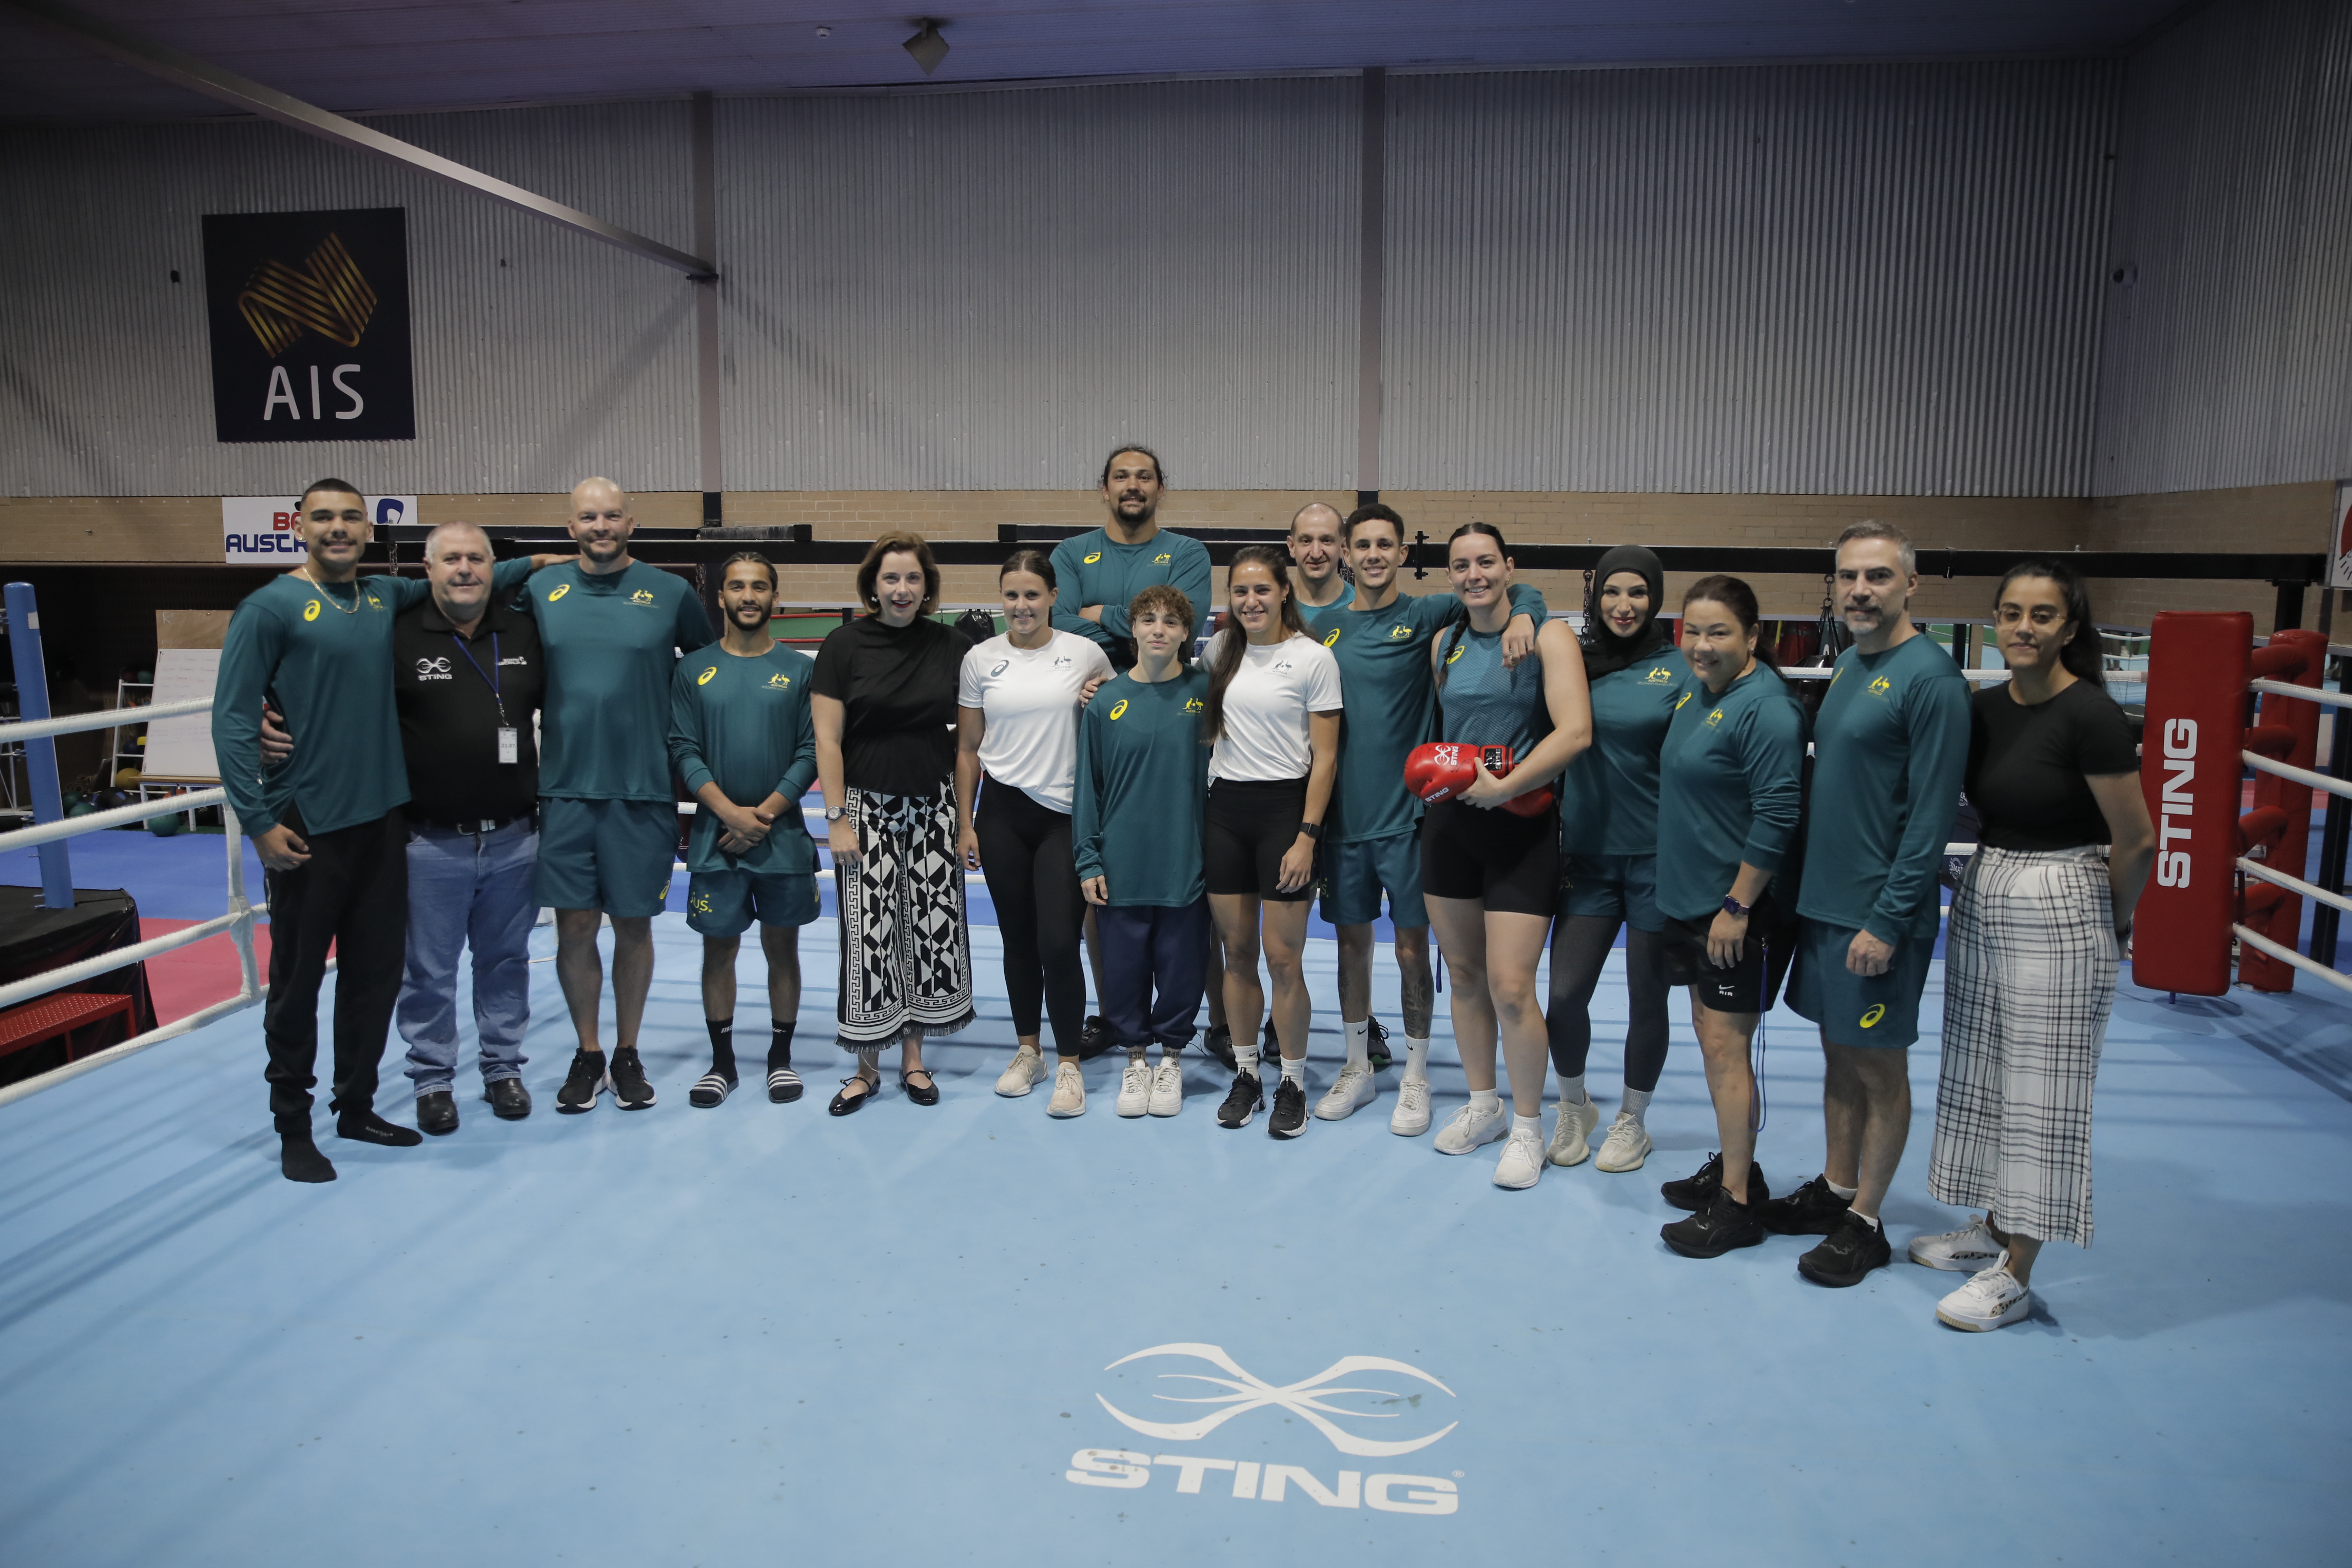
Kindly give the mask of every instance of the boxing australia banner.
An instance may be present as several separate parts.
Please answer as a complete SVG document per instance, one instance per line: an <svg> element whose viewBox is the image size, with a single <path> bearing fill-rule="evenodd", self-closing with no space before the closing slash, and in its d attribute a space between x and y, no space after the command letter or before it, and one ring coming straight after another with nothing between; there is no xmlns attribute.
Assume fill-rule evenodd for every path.
<svg viewBox="0 0 2352 1568"><path fill-rule="evenodd" d="M216 435L221 442L415 439L415 422L404 208L206 216L202 219Z"/></svg>
<svg viewBox="0 0 2352 1568"><path fill-rule="evenodd" d="M234 564L299 565L308 552L296 530L299 498L223 497L224 563ZM415 520L419 514L415 497L362 497L371 523L379 531Z"/></svg>

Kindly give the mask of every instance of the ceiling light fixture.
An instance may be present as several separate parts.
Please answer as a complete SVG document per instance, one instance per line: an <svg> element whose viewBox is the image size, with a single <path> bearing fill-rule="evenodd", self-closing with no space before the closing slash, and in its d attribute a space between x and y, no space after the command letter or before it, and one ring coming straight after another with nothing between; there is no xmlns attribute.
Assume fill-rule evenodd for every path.
<svg viewBox="0 0 2352 1568"><path fill-rule="evenodd" d="M906 40L903 46L927 76L934 73L950 51L950 46L941 35L940 20L926 17L920 20L920 29L916 35Z"/></svg>

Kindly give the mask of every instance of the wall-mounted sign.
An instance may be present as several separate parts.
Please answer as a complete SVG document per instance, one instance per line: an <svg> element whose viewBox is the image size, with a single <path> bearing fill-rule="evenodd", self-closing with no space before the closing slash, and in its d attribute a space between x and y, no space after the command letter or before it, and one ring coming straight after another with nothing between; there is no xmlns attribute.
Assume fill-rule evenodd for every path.
<svg viewBox="0 0 2352 1568"><path fill-rule="evenodd" d="M404 208L294 213L205 216L203 222L216 437L222 443L415 438Z"/></svg>
<svg viewBox="0 0 2352 1568"><path fill-rule="evenodd" d="M229 563L297 565L308 552L293 529L299 498L224 497L221 503L224 537L224 561ZM379 531L389 524L410 522L419 518L415 497L363 497L370 516Z"/></svg>
<svg viewBox="0 0 2352 1568"><path fill-rule="evenodd" d="M2336 485L2327 548L2331 564L2329 584L2331 588L2352 588L2352 480L2343 480Z"/></svg>

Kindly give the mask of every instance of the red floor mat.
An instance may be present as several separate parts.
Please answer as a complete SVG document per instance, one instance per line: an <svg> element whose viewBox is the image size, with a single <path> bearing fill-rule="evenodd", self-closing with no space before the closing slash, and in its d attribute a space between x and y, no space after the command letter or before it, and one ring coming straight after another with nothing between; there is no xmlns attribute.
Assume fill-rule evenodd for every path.
<svg viewBox="0 0 2352 1568"><path fill-rule="evenodd" d="M225 932L146 961L146 970L158 1023L169 1023L236 994L239 976L235 947ZM202 922L142 917L141 932L142 940L163 936ZM257 924L254 933L257 961L266 975L270 950L270 929L267 923Z"/></svg>

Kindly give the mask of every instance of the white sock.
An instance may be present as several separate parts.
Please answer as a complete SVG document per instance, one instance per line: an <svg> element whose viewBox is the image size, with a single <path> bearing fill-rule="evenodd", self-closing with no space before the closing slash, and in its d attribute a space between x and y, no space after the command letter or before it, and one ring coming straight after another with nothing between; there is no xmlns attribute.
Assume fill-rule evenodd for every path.
<svg viewBox="0 0 2352 1568"><path fill-rule="evenodd" d="M1877 1216L1872 1215L1864 1215L1857 1214L1855 1217L1864 1220L1874 1230L1883 1228Z"/></svg>
<svg viewBox="0 0 2352 1568"><path fill-rule="evenodd" d="M1408 1036L1406 1039L1407 1056L1404 1076L1405 1079L1427 1081L1426 1067L1431 1042L1427 1037L1417 1038Z"/></svg>
<svg viewBox="0 0 2352 1568"><path fill-rule="evenodd" d="M1260 1048L1257 1039L1254 1037L1246 1041L1235 1035L1232 1041L1238 1071L1254 1075L1258 1073Z"/></svg>
<svg viewBox="0 0 2352 1568"><path fill-rule="evenodd" d="M1638 1121L1643 1119L1648 1106L1654 1098L1654 1090L1640 1090L1630 1088L1624 1089L1622 1109L1624 1113L1629 1114Z"/></svg>
<svg viewBox="0 0 2352 1568"><path fill-rule="evenodd" d="M1573 1077L1562 1076L1559 1080L1560 1085L1559 1099L1563 1103L1581 1105L1588 1102L1584 1074L1580 1074Z"/></svg>
<svg viewBox="0 0 2352 1568"><path fill-rule="evenodd" d="M1498 1091L1493 1089L1479 1090L1473 1089L1470 1095L1470 1104L1472 1109L1482 1111L1492 1111L1499 1110Z"/></svg>
<svg viewBox="0 0 2352 1568"><path fill-rule="evenodd" d="M1541 1135L1540 1117L1521 1116L1514 1114L1512 1131L1514 1136L1522 1133L1540 1139Z"/></svg>
<svg viewBox="0 0 2352 1568"><path fill-rule="evenodd" d="M1305 1058L1282 1058L1280 1072L1282 1080L1297 1084L1303 1089L1305 1085Z"/></svg>
<svg viewBox="0 0 2352 1568"><path fill-rule="evenodd" d="M1858 1187L1844 1187L1828 1180L1824 1174L1822 1179L1826 1186L1840 1198L1850 1203L1857 1194Z"/></svg>
<svg viewBox="0 0 2352 1568"><path fill-rule="evenodd" d="M1370 1017L1366 1019L1344 1023L1347 1054L1346 1066L1349 1068L1369 1068Z"/></svg>

